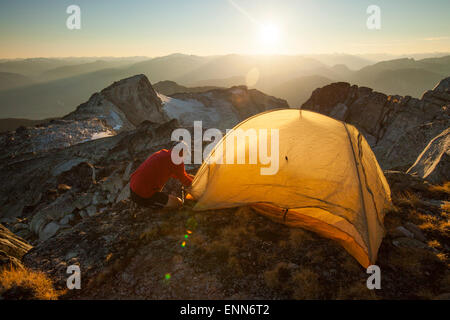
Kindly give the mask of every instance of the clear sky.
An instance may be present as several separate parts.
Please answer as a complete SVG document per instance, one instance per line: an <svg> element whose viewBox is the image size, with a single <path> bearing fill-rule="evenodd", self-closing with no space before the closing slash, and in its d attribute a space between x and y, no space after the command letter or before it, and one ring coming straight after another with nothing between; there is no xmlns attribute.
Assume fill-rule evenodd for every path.
<svg viewBox="0 0 450 320"><path fill-rule="evenodd" d="M238 0L38 0L0 0L0 58L84 56L159 56L177 52L190 54L205 55L234 53L251 54L271 53L290 54L319 53L383 53L400 54L450 51L450 0ZM69 30L66 26L66 8L74 3L81 8L81 30ZM369 30L366 25L367 15L366 10L369 5L378 5L381 10L381 30Z"/></svg>

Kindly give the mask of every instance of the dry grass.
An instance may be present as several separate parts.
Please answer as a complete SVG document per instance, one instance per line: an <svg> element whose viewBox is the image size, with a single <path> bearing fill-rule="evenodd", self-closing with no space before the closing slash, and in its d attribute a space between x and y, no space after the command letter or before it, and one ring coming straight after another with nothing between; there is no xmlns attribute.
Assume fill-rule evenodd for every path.
<svg viewBox="0 0 450 320"><path fill-rule="evenodd" d="M429 191L433 193L443 194L450 195L450 181L448 181L441 185L434 185L430 186Z"/></svg>
<svg viewBox="0 0 450 320"><path fill-rule="evenodd" d="M9 299L52 300L57 300L58 298L63 292L54 289L52 281L43 273L33 271L26 269L10 269L4 268L0 273L0 296Z"/></svg>
<svg viewBox="0 0 450 320"><path fill-rule="evenodd" d="M421 201L419 196L416 194L408 191L401 194L397 197L396 196L395 203L396 205L402 207L418 207L421 205Z"/></svg>

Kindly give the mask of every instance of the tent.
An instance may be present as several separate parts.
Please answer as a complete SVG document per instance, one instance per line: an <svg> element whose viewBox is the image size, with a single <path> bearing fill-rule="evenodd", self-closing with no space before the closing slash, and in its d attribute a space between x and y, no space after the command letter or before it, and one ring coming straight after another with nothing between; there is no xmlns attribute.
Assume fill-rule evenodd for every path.
<svg viewBox="0 0 450 320"><path fill-rule="evenodd" d="M195 176L190 193L197 202L193 210L205 210L243 206L251 206L259 213L288 226L301 227L338 242L364 267L374 264L384 233L383 223L385 210L391 203L389 186L370 147L365 139L354 126L345 123L317 113L295 109L280 109L266 112L253 116L237 125L232 131L223 137L210 153ZM258 155L257 163L250 163L251 138L239 139L233 133L237 131L252 132L257 135L258 142L267 141L268 150L276 150L271 139L275 134L270 130L277 129L278 134L277 149L278 171L274 174L262 174L261 169L270 166ZM237 163L237 152L245 150L245 163ZM227 161L229 151L235 151L234 164ZM224 162L216 161L226 158Z"/></svg>

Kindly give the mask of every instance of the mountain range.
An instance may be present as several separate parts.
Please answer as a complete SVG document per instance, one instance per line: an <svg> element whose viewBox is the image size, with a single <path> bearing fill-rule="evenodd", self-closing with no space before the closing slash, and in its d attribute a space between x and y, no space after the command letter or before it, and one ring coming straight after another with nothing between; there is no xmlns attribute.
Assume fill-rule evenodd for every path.
<svg viewBox="0 0 450 320"><path fill-rule="evenodd" d="M0 62L0 118L23 118L35 120L62 116L72 111L73 107L87 100L93 91L98 91L115 81L141 73L147 76L152 83L169 80L177 83L179 92L199 91L201 87L229 87L239 85L244 85L287 100L291 106L297 107L306 101L314 88L338 81L345 81L361 86L367 86L382 92L419 98L425 91L450 74L450 56L435 57L419 59L403 58L377 62L364 57L341 54L330 55L274 56L252 56L244 55L200 56L180 54L174 54L163 57L149 58L140 57L122 58L49 58L14 60ZM197 89L181 89L181 87L189 88L193 87Z"/></svg>

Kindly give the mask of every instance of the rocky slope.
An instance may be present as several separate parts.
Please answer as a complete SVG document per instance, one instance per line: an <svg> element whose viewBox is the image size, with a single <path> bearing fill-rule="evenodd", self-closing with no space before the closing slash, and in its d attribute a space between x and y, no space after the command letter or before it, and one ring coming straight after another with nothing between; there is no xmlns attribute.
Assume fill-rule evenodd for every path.
<svg viewBox="0 0 450 320"><path fill-rule="evenodd" d="M331 84L315 90L308 101L303 104L302 108L322 113L355 125L364 135L376 154L378 160L384 169L396 169L407 170L415 161L430 141L450 126L450 78L445 78L435 88L426 92L420 100L406 96L388 96L382 93L376 92L369 88L352 85L342 82Z"/></svg>
<svg viewBox="0 0 450 320"><path fill-rule="evenodd" d="M193 121L200 120L203 122L203 126L208 128L231 129L240 122L249 117L256 114L270 109L283 108L290 108L285 100L279 99L265 94L255 89L249 89L245 86L237 86L227 89L215 89L204 92L190 93L180 93L174 94L169 97L161 94L159 96L163 102L163 111L171 118L178 119L183 126L193 126Z"/></svg>
<svg viewBox="0 0 450 320"><path fill-rule="evenodd" d="M387 234L381 246L377 263L382 269L382 290L370 291L365 287L367 274L350 255L332 240L324 239L310 232L279 225L245 208L194 213L190 202L180 211L146 210L135 208L128 199L128 176L151 153L169 145L172 130L192 124L192 120L203 120L208 125L229 124L266 109L287 106L286 102L243 87L212 90L207 92L174 94L166 99L162 94L142 92L148 98L135 103L144 107L152 96L161 113L169 118L174 104L195 105L195 117L182 112L172 120L144 121L136 125L127 118L130 126L121 128L117 134L106 117L100 119L102 108L93 101L103 101L106 111L119 110L112 101L134 102L137 96L125 80L81 107L67 118L55 123L63 133L72 122L98 121L115 133L111 136L52 149L45 148L0 158L0 221L9 231L0 226L0 260L46 273L60 290L66 286L67 266L75 264L82 268L82 290L68 291L62 298L72 299L101 298L150 298L154 299L171 298L294 299L403 298L447 298L450 291L449 255L450 251L449 208L450 184L436 185L422 179L437 176L441 179L448 170L448 129L440 127L447 121L448 87L444 81L421 100L400 104L405 98L387 97L366 88L356 88L346 84L334 84L315 91L309 101L316 110L349 120L361 128L371 142L378 156L388 157L384 164L402 160L395 152L378 153L395 135L412 149L424 139L423 148L403 167L408 168L421 153L413 167L415 176L401 171L384 171L393 192L394 207L386 216L385 225ZM179 195L180 185L173 179L166 186L166 191ZM144 78L132 78L137 90L147 84ZM228 108L222 120L205 116L223 111L224 106ZM5 146L6 154L21 149L13 143ZM422 134L405 134L418 127L422 129ZM199 166L187 166L188 172L195 173ZM27 128L13 134L29 134ZM356 110L368 103L359 116ZM408 122L399 127L402 119Z"/></svg>
<svg viewBox="0 0 450 320"><path fill-rule="evenodd" d="M108 125L118 132L133 129L143 121L148 120L153 122L160 123L167 121L168 119L162 110L161 102L146 76L142 75L137 75L132 77L124 79L114 83L100 92L93 94L87 102L82 104L73 112L64 117L64 119L75 120L83 120L97 118L105 120Z"/></svg>

